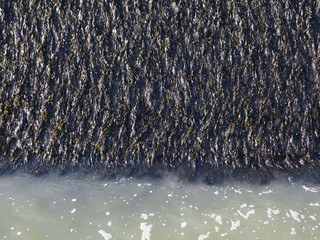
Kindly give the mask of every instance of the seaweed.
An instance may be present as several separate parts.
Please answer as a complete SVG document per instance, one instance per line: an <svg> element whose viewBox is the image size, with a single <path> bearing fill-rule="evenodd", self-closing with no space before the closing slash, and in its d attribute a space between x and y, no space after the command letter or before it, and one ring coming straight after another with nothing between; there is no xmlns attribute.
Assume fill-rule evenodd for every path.
<svg viewBox="0 0 320 240"><path fill-rule="evenodd" d="M199 177L209 184L220 182L229 177L242 181L266 183L274 178L277 173L284 173L294 178L313 179L319 182L320 148L320 44L320 2L311 0L299 1L282 0L278 1L238 0L153 1L131 0L123 1L103 0L74 1L20 0L0 1L0 173L11 172L24 169L32 174L43 175L57 168L62 174L73 171L94 172L111 177L119 174L127 176L160 176L169 172L194 182Z"/></svg>

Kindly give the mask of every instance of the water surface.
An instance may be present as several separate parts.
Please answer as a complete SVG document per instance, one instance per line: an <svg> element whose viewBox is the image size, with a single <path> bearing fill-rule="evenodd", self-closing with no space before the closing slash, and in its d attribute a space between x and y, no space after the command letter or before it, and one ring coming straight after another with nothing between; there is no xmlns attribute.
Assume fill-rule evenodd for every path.
<svg viewBox="0 0 320 240"><path fill-rule="evenodd" d="M115 181L96 179L92 177L83 178L75 177L50 177L36 178L22 175L0 177L0 239L78 239L140 239L144 240L153 239L247 239L319 239L320 233L320 186L316 186L305 183L278 182L263 186L249 185L241 183L229 183L223 186L209 186L201 184L186 184L170 178L160 181L129 179L122 179Z"/></svg>

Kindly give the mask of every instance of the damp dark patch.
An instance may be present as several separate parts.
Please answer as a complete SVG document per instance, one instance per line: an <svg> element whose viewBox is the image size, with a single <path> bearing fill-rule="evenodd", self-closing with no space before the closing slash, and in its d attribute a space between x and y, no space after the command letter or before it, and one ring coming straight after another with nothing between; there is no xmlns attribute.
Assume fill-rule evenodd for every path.
<svg viewBox="0 0 320 240"><path fill-rule="evenodd" d="M276 173L285 173L293 178L312 179L319 181L320 139L320 85L319 81L320 63L320 2L312 0L296 1L283 0L277 1L240 0L214 1L142 1L138 0L116 1L87 1L7 0L0 3L0 173L14 172L20 168L36 175L43 175L57 168L62 174L74 171L97 172L104 176L148 176L160 177L164 173L170 172L190 181L200 178L211 184L218 183L229 177L244 181L266 183L273 179Z"/></svg>

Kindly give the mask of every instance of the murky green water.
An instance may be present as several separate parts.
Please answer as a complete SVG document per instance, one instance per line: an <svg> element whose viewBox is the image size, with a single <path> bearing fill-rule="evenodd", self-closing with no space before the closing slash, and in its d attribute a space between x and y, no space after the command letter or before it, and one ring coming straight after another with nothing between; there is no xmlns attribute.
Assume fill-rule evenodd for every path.
<svg viewBox="0 0 320 240"><path fill-rule="evenodd" d="M97 180L92 177L81 179L73 177L57 177L35 178L27 176L0 177L0 239L28 239L32 240L53 239L140 239L144 240L153 239L247 239L320 239L320 186L316 186L305 183L275 183L265 186L257 186L235 183L228 184L224 186L208 186L200 184L190 184L180 183L175 179L167 179L159 182L143 180L127 179L116 181Z"/></svg>

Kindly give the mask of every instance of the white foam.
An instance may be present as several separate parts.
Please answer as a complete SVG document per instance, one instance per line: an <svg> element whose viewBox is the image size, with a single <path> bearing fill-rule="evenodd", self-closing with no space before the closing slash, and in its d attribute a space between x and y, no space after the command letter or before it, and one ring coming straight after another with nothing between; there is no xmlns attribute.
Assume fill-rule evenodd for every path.
<svg viewBox="0 0 320 240"><path fill-rule="evenodd" d="M237 193L242 194L242 193L241 189L235 189L233 190Z"/></svg>
<svg viewBox="0 0 320 240"><path fill-rule="evenodd" d="M281 212L280 211L279 209L273 209L269 208L267 209L268 217L268 218L272 218L272 214L277 215Z"/></svg>
<svg viewBox="0 0 320 240"><path fill-rule="evenodd" d="M240 225L240 220L235 221L235 222L231 220L231 225L232 223L231 230L231 231L236 230Z"/></svg>
<svg viewBox="0 0 320 240"><path fill-rule="evenodd" d="M273 192L272 190L268 190L266 191L262 191L264 192L257 194L260 196L264 194L269 194Z"/></svg>
<svg viewBox="0 0 320 240"><path fill-rule="evenodd" d="M320 206L320 205L317 201L316 203L311 203L308 205L313 206Z"/></svg>
<svg viewBox="0 0 320 240"><path fill-rule="evenodd" d="M101 236L106 240L108 240L112 238L112 235L110 233L106 233L104 230L100 230L98 231Z"/></svg>
<svg viewBox="0 0 320 240"><path fill-rule="evenodd" d="M112 226L112 222L110 220L107 224L109 227Z"/></svg>
<svg viewBox="0 0 320 240"><path fill-rule="evenodd" d="M291 226L291 230L290 234L292 235L296 235L297 234L294 228L292 227Z"/></svg>
<svg viewBox="0 0 320 240"><path fill-rule="evenodd" d="M276 210L272 210L272 213L276 215L277 215L281 212L280 211L279 209L274 209Z"/></svg>
<svg viewBox="0 0 320 240"><path fill-rule="evenodd" d="M198 238L198 240L203 240L209 238L210 232L207 232L207 234L201 234Z"/></svg>
<svg viewBox="0 0 320 240"><path fill-rule="evenodd" d="M221 225L222 225L222 217L219 215L218 215L215 217L215 221Z"/></svg>
<svg viewBox="0 0 320 240"><path fill-rule="evenodd" d="M247 206L247 204L245 203L241 205L240 208L248 207Z"/></svg>
<svg viewBox="0 0 320 240"><path fill-rule="evenodd" d="M150 224L151 225L147 225L147 223L142 223L140 224L140 228L143 232L142 233L141 240L150 240L151 234L152 225Z"/></svg>
<svg viewBox="0 0 320 240"><path fill-rule="evenodd" d="M76 208L74 208L71 210L71 214L75 213L76 212Z"/></svg>
<svg viewBox="0 0 320 240"><path fill-rule="evenodd" d="M309 216L312 220L316 221L316 217L311 215Z"/></svg>
<svg viewBox="0 0 320 240"><path fill-rule="evenodd" d="M110 214L111 213L107 211L106 214L106 216L109 216Z"/></svg>
<svg viewBox="0 0 320 240"><path fill-rule="evenodd" d="M319 191L315 188L308 187L304 185L303 184L303 189L305 189L305 191L308 191L316 193Z"/></svg>
<svg viewBox="0 0 320 240"><path fill-rule="evenodd" d="M299 222L301 222L300 218L299 217L300 214L296 211L290 209L290 213L293 219Z"/></svg>
<svg viewBox="0 0 320 240"><path fill-rule="evenodd" d="M148 218L148 214L143 214L145 213L141 214L141 218L145 220L149 219Z"/></svg>
<svg viewBox="0 0 320 240"><path fill-rule="evenodd" d="M181 228L185 228L187 225L187 223L186 222L182 222L181 224Z"/></svg>
<svg viewBox="0 0 320 240"><path fill-rule="evenodd" d="M75 198L70 201L75 202L78 200Z"/></svg>
<svg viewBox="0 0 320 240"><path fill-rule="evenodd" d="M236 211L240 214L238 215L242 216L244 219L248 219L250 215L254 215L255 214L255 210L253 209L251 210L250 210L245 214L244 214L239 210Z"/></svg>

